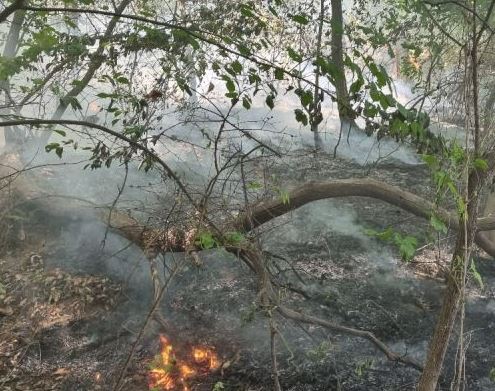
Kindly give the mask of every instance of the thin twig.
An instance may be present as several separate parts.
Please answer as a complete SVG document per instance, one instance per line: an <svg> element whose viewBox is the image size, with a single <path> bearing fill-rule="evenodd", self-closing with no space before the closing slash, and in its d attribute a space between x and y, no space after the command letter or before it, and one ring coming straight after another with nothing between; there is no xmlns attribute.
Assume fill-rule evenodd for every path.
<svg viewBox="0 0 495 391"><path fill-rule="evenodd" d="M135 341L134 342L121 370L119 376L115 385L112 390L115 391L120 391L124 385L122 383L125 375L138 344L142 337L151 319L153 318L155 311L160 303L167 288L172 279L182 266L183 264L182 262L178 264L177 263L174 269L172 269L171 273L160 290L154 301L154 302L143 324Z"/></svg>

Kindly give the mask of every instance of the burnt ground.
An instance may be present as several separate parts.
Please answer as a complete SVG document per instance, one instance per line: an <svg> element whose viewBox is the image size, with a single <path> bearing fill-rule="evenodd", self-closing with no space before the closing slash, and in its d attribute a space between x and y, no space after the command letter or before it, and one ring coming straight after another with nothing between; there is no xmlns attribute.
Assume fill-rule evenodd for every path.
<svg viewBox="0 0 495 391"><path fill-rule="evenodd" d="M28 203L17 214L30 217L28 223L13 222L12 245L1 259L0 390L111 390L151 305L149 269L143 254L120 237L109 233L104 248L100 245L106 229L87 212L62 218ZM273 271L281 280L305 292L307 300L289 290L280 291L285 301L294 308L349 326L370 330L396 351L422 360L441 300L443 285L441 277L449 258L451 233L442 238L440 255L429 243L432 237L424 221L383 203L367 199L350 198L343 200L319 201L280 218L263 228L260 239L264 249L278 256L271 259ZM220 369L190 380L192 390L253 390L271 390L268 320L256 305L256 284L248 269L232 256L216 249L201 253L203 264L199 266L187 262L170 284L161 309L164 320L151 322L137 348L127 374L123 390L147 390L147 368L159 348L158 335L163 332L172 342L178 355L184 355L191 345L211 346L219 354ZM280 379L284 390L413 390L419 373L413 369L390 362L368 341L277 318L277 324L283 339L278 341ZM469 342L467 357L468 390L482 391L495 389L488 375L495 364L493 350L495 335L495 264L479 253L477 265L484 282L484 288L471 284L468 297L466 329ZM312 157L301 155L271 168L273 182L283 188L312 179L332 179L370 175L427 196L431 194L425 168L421 166L403 166L398 161L367 169L327 155ZM416 235L422 248L412 263L401 262L396 248L366 235L366 229L382 230L390 226L401 232ZM449 351L441 390L448 390L455 354L455 340ZM163 273L181 258L180 254L163 259Z"/></svg>

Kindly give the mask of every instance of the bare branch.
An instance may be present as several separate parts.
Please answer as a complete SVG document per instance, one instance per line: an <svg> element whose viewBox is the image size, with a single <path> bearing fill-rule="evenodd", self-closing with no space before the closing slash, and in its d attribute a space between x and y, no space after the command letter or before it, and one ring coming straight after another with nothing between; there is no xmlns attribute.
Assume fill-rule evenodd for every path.
<svg viewBox="0 0 495 391"><path fill-rule="evenodd" d="M189 200L194 207L196 203L192 197L188 192L185 186L172 169L155 153L150 149L120 133L101 125L85 121L60 119L28 119L24 118L22 119L9 120L0 122L0 127L4 127L26 125L30 126L53 125L70 125L83 126L96 129L122 140L154 159L164 170L168 177L172 178L180 189Z"/></svg>
<svg viewBox="0 0 495 391"><path fill-rule="evenodd" d="M25 2L25 0L15 0L12 4L7 7L1 12L0 13L0 23L1 23L5 22L10 15L16 11L22 8Z"/></svg>
<svg viewBox="0 0 495 391"><path fill-rule="evenodd" d="M392 361L403 363L416 369L421 371L423 367L413 359L399 354L390 350L387 346L372 333L369 331L356 329L349 327L340 325L312 316L295 311L284 306L278 306L277 309L280 314L287 318L303 323L318 325L333 331L341 332L370 340L370 341Z"/></svg>
<svg viewBox="0 0 495 391"><path fill-rule="evenodd" d="M370 179L347 179L328 182L309 182L289 192L289 203L279 199L275 199L261 202L239 217L234 223L235 227L244 231L248 231L261 225L275 218L298 208L313 201L332 198L356 196L374 198L396 206L417 216L429 219L433 213L449 227L459 230L459 223L456 214L438 207L421 197L392 185ZM495 217L484 217L477 220L477 231L495 230ZM482 235L478 233L476 237L476 243L491 256L495 256L495 247Z"/></svg>

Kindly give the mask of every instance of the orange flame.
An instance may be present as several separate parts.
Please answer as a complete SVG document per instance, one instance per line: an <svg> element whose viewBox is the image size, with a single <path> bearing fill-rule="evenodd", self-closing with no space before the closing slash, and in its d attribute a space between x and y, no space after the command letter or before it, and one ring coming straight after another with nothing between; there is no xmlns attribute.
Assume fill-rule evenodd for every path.
<svg viewBox="0 0 495 391"><path fill-rule="evenodd" d="M180 367L180 370L181 378L184 379L188 378L194 375L196 372L186 364L182 364Z"/></svg>
<svg viewBox="0 0 495 391"><path fill-rule="evenodd" d="M151 382L150 383L150 389L172 390L175 388L175 384L174 380L170 374L164 369L155 368L150 371Z"/></svg>
<svg viewBox="0 0 495 391"><path fill-rule="evenodd" d="M189 391L188 380L198 375L202 375L220 367L220 362L217 355L212 349L204 347L193 347L190 358L194 361L189 363L177 359L173 351L173 347L165 336L160 335L161 350L154 363L152 368L149 372L149 388L155 390L176 390Z"/></svg>
<svg viewBox="0 0 495 391"><path fill-rule="evenodd" d="M197 348L193 348L193 356L195 360L198 364L207 364L209 368L207 369L211 370L216 370L219 366L219 361L217 355L210 349L206 348L202 348L196 347Z"/></svg>

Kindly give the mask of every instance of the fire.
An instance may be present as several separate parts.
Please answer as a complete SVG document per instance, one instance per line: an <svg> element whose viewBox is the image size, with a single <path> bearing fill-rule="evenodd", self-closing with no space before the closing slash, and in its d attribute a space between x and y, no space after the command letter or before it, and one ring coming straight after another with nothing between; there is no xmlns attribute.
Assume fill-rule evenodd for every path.
<svg viewBox="0 0 495 391"><path fill-rule="evenodd" d="M180 367L180 372L182 380L183 379L185 379L194 375L195 375L196 372L186 364L182 364Z"/></svg>
<svg viewBox="0 0 495 391"><path fill-rule="evenodd" d="M172 351L173 347L172 346L164 336L160 335L160 341L162 346L161 355L162 363L166 366L170 364L171 364Z"/></svg>
<svg viewBox="0 0 495 391"><path fill-rule="evenodd" d="M159 368L155 368L150 370L150 389L172 390L176 387L175 382L171 375L164 369Z"/></svg>
<svg viewBox="0 0 495 391"><path fill-rule="evenodd" d="M172 345L165 336L160 335L161 350L151 365L149 373L149 388L154 391L175 390L190 391L188 380L200 375L204 375L219 368L220 364L219 358L213 349L206 347L193 347L187 361L187 359L182 360L177 358Z"/></svg>
<svg viewBox="0 0 495 391"><path fill-rule="evenodd" d="M193 357L195 361L199 364L207 364L210 370L218 369L219 363L217 355L211 349L205 348L201 348L197 347L193 349Z"/></svg>

